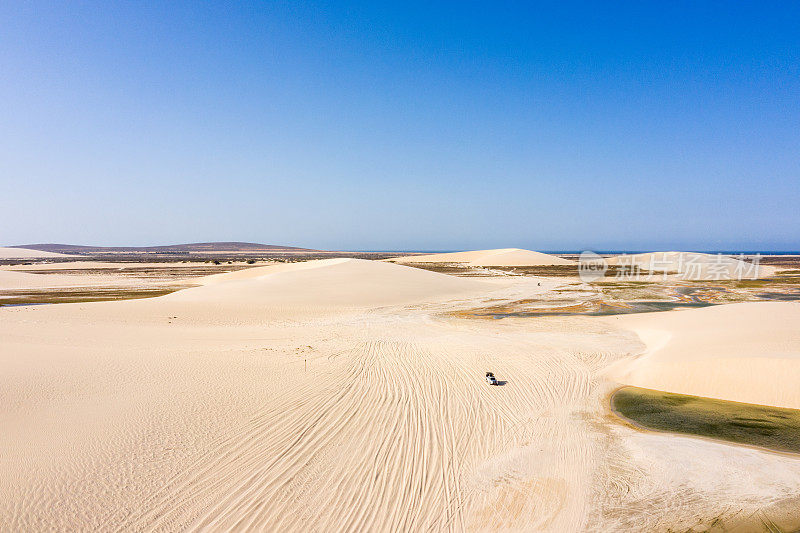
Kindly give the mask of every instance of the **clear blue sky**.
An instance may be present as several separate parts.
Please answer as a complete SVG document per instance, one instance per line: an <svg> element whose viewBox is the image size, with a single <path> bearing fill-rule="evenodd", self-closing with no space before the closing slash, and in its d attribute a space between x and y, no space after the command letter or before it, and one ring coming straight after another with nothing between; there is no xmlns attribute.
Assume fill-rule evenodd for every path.
<svg viewBox="0 0 800 533"><path fill-rule="evenodd" d="M238 240L333 249L457 249L501 247L544 249L800 249L800 4L795 2L431 3L275 3L19 2L0 3L0 244L51 242L108 245L139 245L218 240Z"/></svg>

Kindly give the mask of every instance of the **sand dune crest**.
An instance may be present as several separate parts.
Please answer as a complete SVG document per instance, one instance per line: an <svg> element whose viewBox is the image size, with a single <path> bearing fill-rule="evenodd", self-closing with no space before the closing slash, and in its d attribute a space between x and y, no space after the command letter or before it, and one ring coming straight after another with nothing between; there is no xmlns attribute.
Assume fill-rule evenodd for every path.
<svg viewBox="0 0 800 533"><path fill-rule="evenodd" d="M653 252L629 255L623 255L607 258L607 264L629 267L636 267L644 271L676 273L688 279L704 280L735 279L751 279L773 275L776 270L772 267L759 265L724 255L690 252L668 251L670 252Z"/></svg>
<svg viewBox="0 0 800 533"><path fill-rule="evenodd" d="M399 304L430 300L491 290L497 285L488 282L456 277L389 263L357 259L338 258L267 266L211 276L201 280L203 286L176 293L169 298L185 301L206 301L249 304L336 306L365 306Z"/></svg>
<svg viewBox="0 0 800 533"><path fill-rule="evenodd" d="M575 262L555 256L534 251L515 248L502 249L482 250L400 257L391 259L392 261L402 263L420 263L424 262L435 263L460 263L472 266L532 266L555 265L569 265Z"/></svg>

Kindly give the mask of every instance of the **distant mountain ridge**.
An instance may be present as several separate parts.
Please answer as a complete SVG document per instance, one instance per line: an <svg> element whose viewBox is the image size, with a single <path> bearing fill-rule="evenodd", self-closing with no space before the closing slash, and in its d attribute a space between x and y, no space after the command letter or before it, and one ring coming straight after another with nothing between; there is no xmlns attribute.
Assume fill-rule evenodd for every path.
<svg viewBox="0 0 800 533"><path fill-rule="evenodd" d="M69 254L80 253L184 253L196 252L200 253L207 252L243 252L247 253L268 252L317 252L318 250L287 246L242 242L208 242L142 247L108 247L64 244L48 243L32 244L12 246L11 248L21 248L49 252Z"/></svg>

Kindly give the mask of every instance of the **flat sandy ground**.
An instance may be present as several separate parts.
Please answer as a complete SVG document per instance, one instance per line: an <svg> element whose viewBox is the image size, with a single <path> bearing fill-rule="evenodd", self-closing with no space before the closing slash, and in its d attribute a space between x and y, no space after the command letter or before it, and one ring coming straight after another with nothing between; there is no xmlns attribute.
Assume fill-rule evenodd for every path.
<svg viewBox="0 0 800 533"><path fill-rule="evenodd" d="M690 373L700 372L723 394L728 382L769 400L763 388L779 389L775 402L799 407L796 376L800 360L800 303L751 303L623 317L463 318L457 311L549 294L562 281L524 277L460 278L388 263L356 260L326 260L309 263L260 267L202 279L201 286L150 299L0 308L0 531L239 530L302 531L426 530L631 531L790 531L800 527L800 458L691 437L644 432L625 425L608 411L608 396L619 383L658 378L658 364L668 369L665 387L678 378L681 357L698 356L735 330L742 339L706 356ZM503 385L489 388L482 378L492 370ZM696 344L707 327L715 337ZM747 360L736 373L736 356Z"/></svg>

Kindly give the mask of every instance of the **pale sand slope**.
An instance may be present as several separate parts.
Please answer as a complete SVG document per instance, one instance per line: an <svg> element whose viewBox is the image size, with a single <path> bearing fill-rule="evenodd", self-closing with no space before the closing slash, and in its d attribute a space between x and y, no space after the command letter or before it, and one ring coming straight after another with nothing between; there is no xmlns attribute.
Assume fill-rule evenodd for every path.
<svg viewBox="0 0 800 533"><path fill-rule="evenodd" d="M635 331L647 346L643 356L615 367L613 375L621 383L666 391L752 403L800 409L800 302L757 302L735 304L680 311L613 317L608 320Z"/></svg>
<svg viewBox="0 0 800 533"><path fill-rule="evenodd" d="M607 259L608 265L624 265L628 267L635 266L645 271L679 273L687 279L706 280L733 279L752 279L774 275L776 268L763 265L757 265L731 257L722 255L691 252L656 252L628 255L613 256Z"/></svg>
<svg viewBox="0 0 800 533"><path fill-rule="evenodd" d="M366 531L372 530L681 531L715 525L749 531L766 520L782 521L800 490L800 459L689 438L641 433L617 423L608 413L605 398L613 386L600 372L640 345L635 335L591 318L468 320L449 317L443 312L472 307L488 298L532 296L555 287L551 280L514 279L496 283L448 278L395 265L351 261L277 266L271 275L265 270L210 280L208 285L166 297L129 301L0 308L0 530L177 531L181 530ZM385 306L411 297L410 272L435 303ZM482 379L489 369L507 384L489 388ZM331 307L325 313L306 312L321 302ZM324 292L327 284L350 287L352 299L341 288Z"/></svg>
<svg viewBox="0 0 800 533"><path fill-rule="evenodd" d="M413 303L433 300L443 296L452 297L463 295L485 293L499 287L496 283L456 277L394 264L358 259L338 258L260 267L210 276L200 280L204 286L186 290L173 294L170 299L185 301L219 301L231 298L239 304L261 303L266 305L299 306L335 306L356 307Z"/></svg>
<svg viewBox="0 0 800 533"><path fill-rule="evenodd" d="M0 247L0 259L25 259L48 258L63 258L76 257L71 255L22 248Z"/></svg>
<svg viewBox="0 0 800 533"><path fill-rule="evenodd" d="M473 266L531 266L554 265L566 265L575 264L575 262L555 256L528 250L513 248L506 249L496 249L433 254L414 256L407 256L389 259L390 261L402 263L416 263L420 262L433 263L461 263Z"/></svg>

